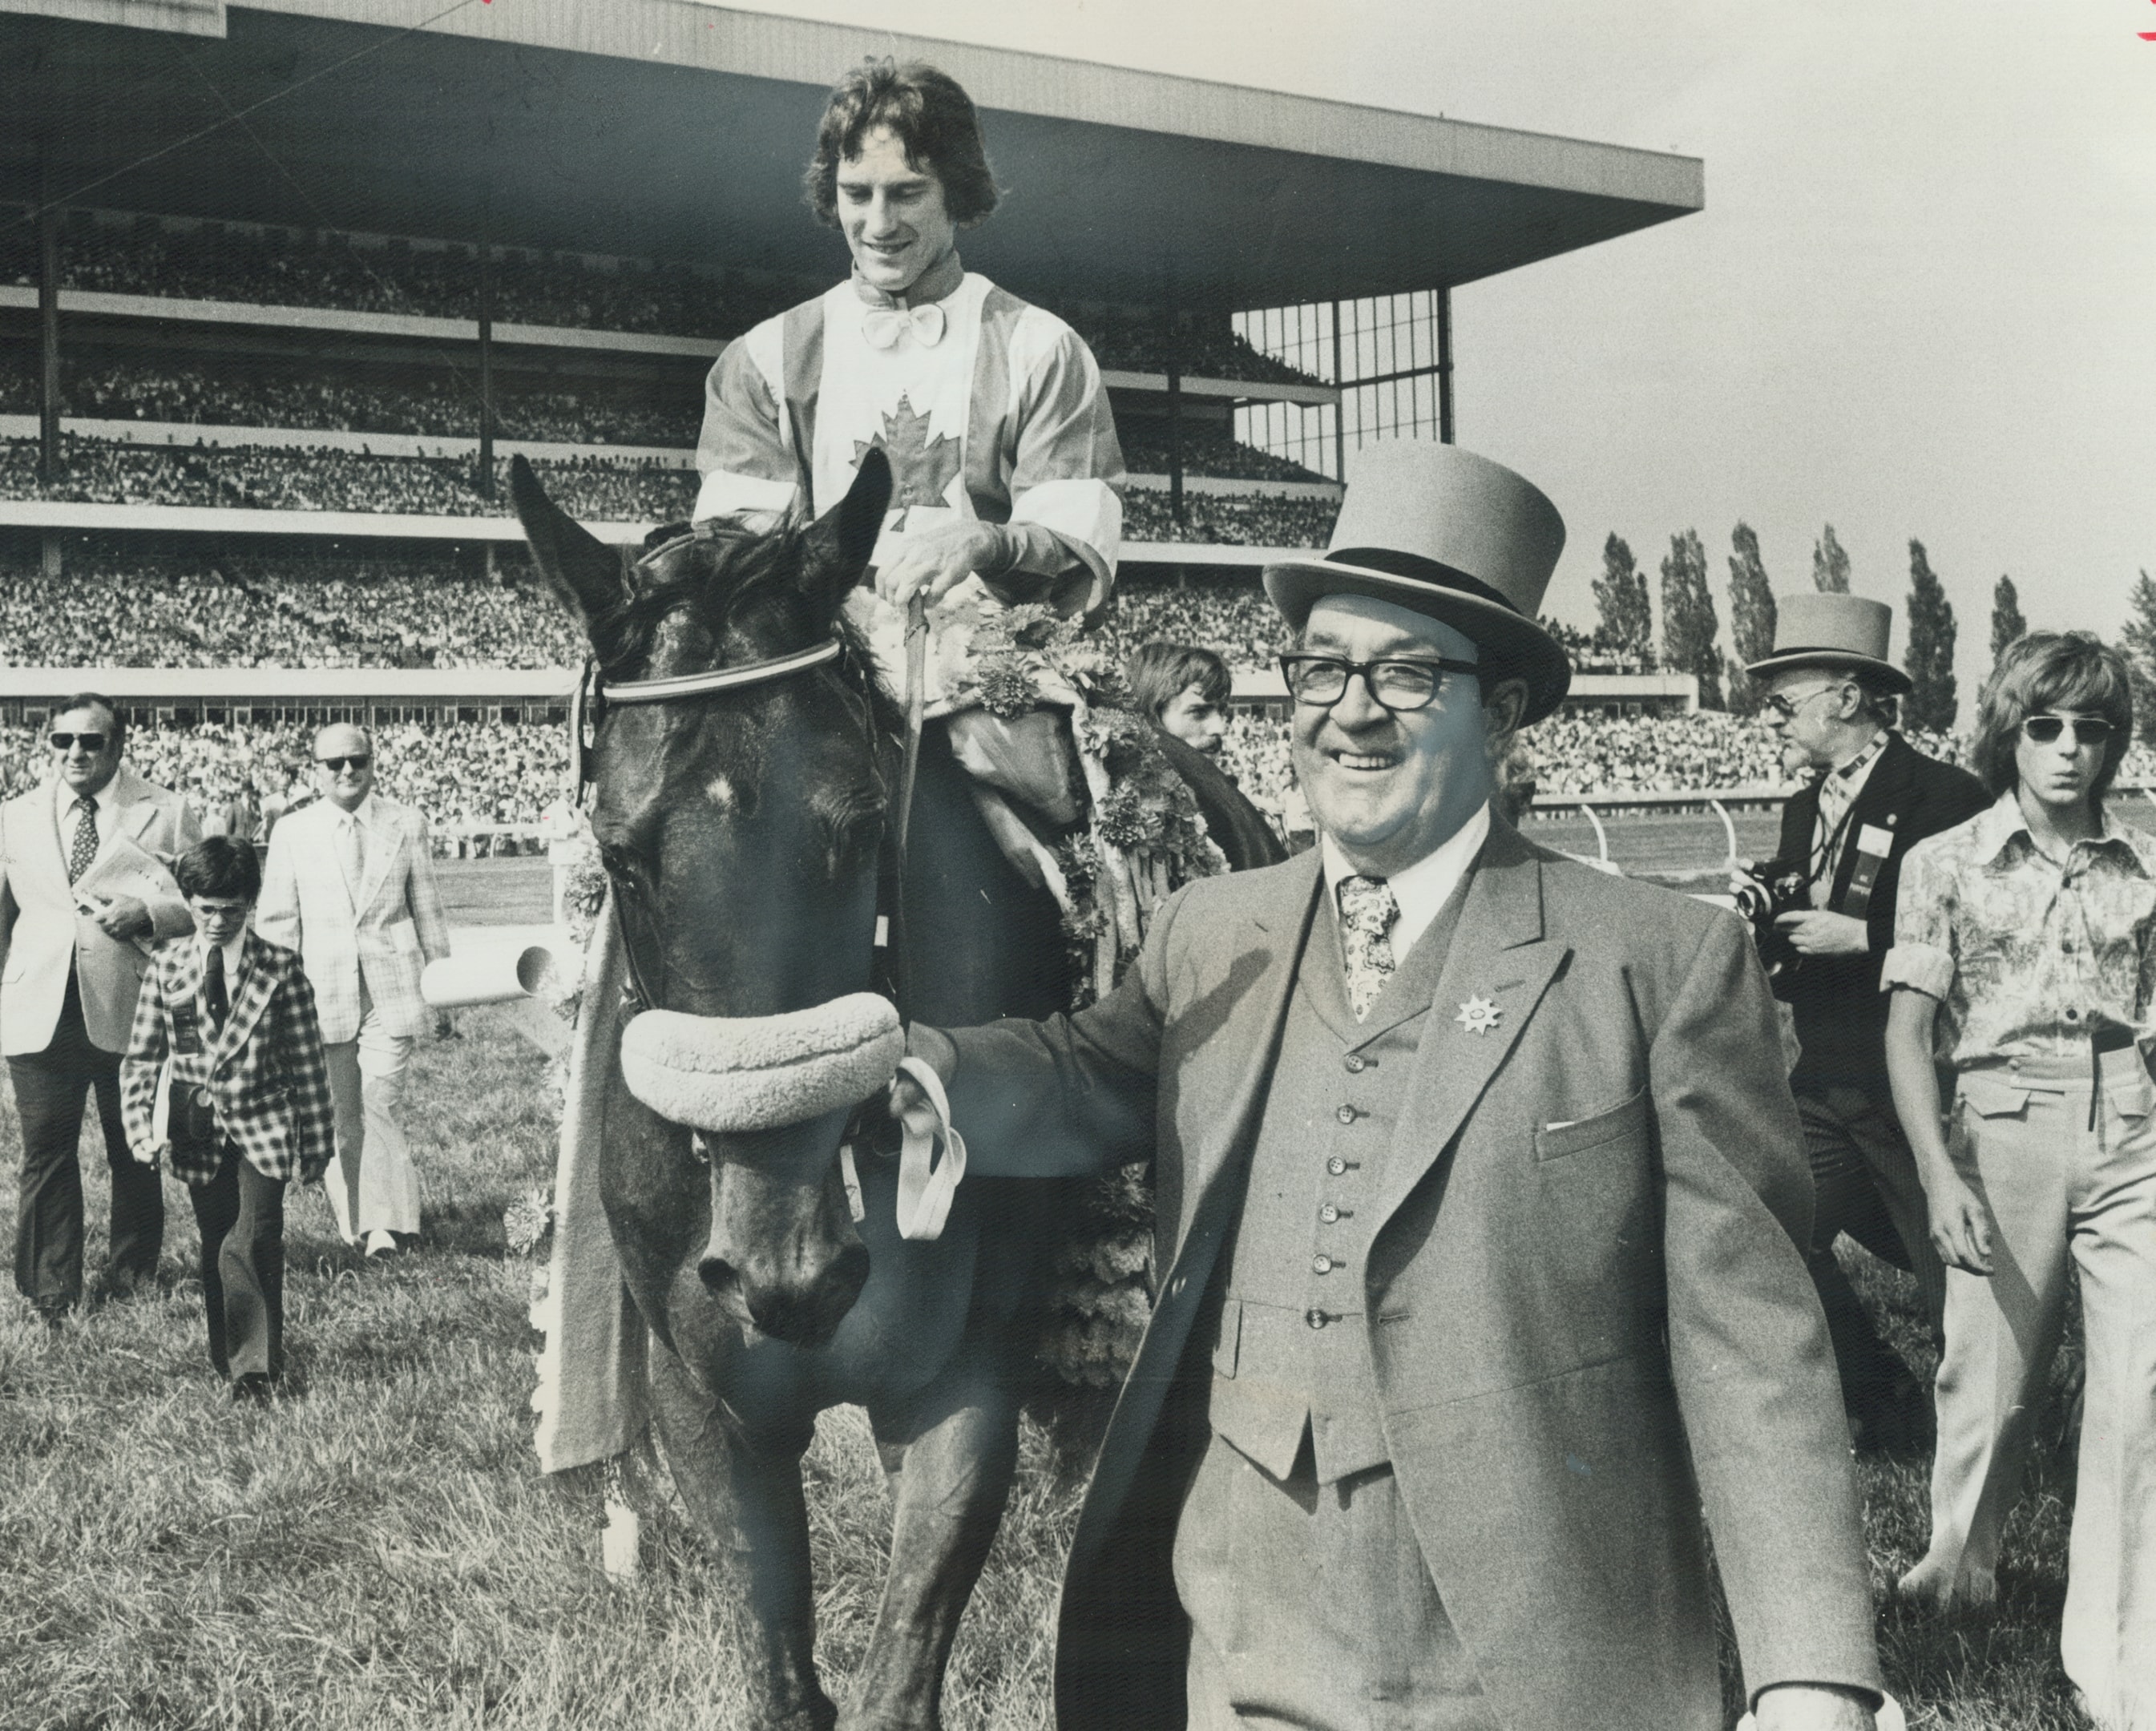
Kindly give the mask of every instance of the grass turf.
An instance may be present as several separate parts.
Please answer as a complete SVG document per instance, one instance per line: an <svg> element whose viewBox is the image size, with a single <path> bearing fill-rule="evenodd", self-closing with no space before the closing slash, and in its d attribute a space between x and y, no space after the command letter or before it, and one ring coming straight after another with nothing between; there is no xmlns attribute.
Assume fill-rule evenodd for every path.
<svg viewBox="0 0 2156 1731"><path fill-rule="evenodd" d="M427 1187L426 1245L389 1267L367 1266L338 1242L318 1189L288 1205L288 1339L295 1392L260 1410L234 1407L208 1365L187 1203L170 1183L162 1292L94 1310L49 1338L21 1303L0 1299L0 1726L13 1731L167 1731L167 1728L534 1727L586 1731L731 1728L741 1723L731 1595L670 1503L647 1519L640 1576L615 1585L598 1565L598 1489L588 1478L541 1479L530 1447L533 1341L525 1318L532 1266L506 1249L503 1208L552 1175L553 1091L544 1063L493 1010L465 1014L462 1039L418 1045L407 1097ZM1885 1601L1880 1625L1889 1679L1917 1724L1975 1731L2060 1731L2081 1725L2056 1657L2072 1471L2056 1446L2046 1451L2010 1525L1998 1608L1936 1622ZM1043 1435L1028 1425L1018 1489L953 1657L945 1712L952 1731L1046 1726L1050 1611L1077 1501ZM862 1415L844 1408L825 1416L808 1464L825 1685L839 1698L871 1630L887 1548L889 1508ZM1926 1499L1922 1465L1866 1462L1864 1479L1876 1585L1882 1590L1923 1548ZM1859 1278L1907 1356L1925 1360L1907 1282L1857 1253ZM92 1271L103 1250L104 1162L85 1142ZM0 1174L14 1170L19 1143L11 1095L0 1103ZM13 1184L0 1182L0 1232L13 1240Z"/></svg>

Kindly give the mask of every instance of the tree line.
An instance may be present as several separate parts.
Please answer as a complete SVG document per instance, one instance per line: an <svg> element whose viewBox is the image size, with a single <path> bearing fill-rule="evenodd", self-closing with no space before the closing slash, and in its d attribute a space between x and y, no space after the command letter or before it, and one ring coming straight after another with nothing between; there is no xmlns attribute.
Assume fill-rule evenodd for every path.
<svg viewBox="0 0 2156 1731"><path fill-rule="evenodd" d="M1725 654L1719 642L1721 622L1709 577L1709 557L1696 529L1675 535L1660 567L1661 629L1657 643L1648 578L1624 537L1612 532L1604 547L1602 574L1592 585L1600 620L1596 639L1610 654L1650 670L1659 668L1697 675L1702 706L1754 714L1762 697L1744 668L1773 653L1778 609L1755 531L1741 521L1732 532L1727 590L1732 653ZM1909 540L1910 588L1901 611L1904 667L1914 686L1902 709L1911 727L1951 732L1959 710L1953 665L1958 629L1955 614L1921 540ZM2156 700L2156 585L2144 572L2133 595L2127 638L2132 659L2149 700ZM1821 592L1849 593L1851 562L1829 523L1813 547L1812 581ZM2001 574L1994 587L1990 625L1993 657L2028 629L2011 577ZM2136 706L2156 733L2156 701Z"/></svg>

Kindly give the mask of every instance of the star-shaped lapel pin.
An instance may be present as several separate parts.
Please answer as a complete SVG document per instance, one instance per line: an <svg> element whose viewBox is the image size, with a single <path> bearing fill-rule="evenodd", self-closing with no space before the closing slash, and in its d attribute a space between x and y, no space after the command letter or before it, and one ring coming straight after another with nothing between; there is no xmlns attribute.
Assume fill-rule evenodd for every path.
<svg viewBox="0 0 2156 1731"><path fill-rule="evenodd" d="M1502 1013L1496 1004L1471 994L1470 998L1461 1004L1455 1019L1470 1034L1481 1035L1497 1026Z"/></svg>

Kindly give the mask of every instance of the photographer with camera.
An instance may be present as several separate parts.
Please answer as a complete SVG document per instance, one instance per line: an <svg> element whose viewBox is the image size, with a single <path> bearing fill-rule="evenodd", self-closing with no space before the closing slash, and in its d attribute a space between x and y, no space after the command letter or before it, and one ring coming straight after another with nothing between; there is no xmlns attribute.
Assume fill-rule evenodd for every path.
<svg viewBox="0 0 2156 1731"><path fill-rule="evenodd" d="M1894 940L1896 896L1902 859L1917 841L1963 823L1990 804L1980 782L1963 769L1922 756L1894 729L1898 699L1911 689L1911 680L1887 660L1892 614L1885 604L1846 594L1809 592L1779 600L1774 653L1747 670L1765 691L1762 713L1792 759L1817 773L1785 805L1777 858L1757 866L1744 861L1731 886L1753 924L1776 994L1789 1006L1801 1050L1791 1076L1816 1190L1808 1263L1830 1326L1846 1409L1860 1447L1894 1451L1928 1446L1933 1421L1923 1385L1879 1335L1835 1256L1840 1233L1916 1276L1931 1333L1940 1335L1945 1286L1913 1156L1892 1104L1885 1057L1887 1008L1880 971Z"/></svg>

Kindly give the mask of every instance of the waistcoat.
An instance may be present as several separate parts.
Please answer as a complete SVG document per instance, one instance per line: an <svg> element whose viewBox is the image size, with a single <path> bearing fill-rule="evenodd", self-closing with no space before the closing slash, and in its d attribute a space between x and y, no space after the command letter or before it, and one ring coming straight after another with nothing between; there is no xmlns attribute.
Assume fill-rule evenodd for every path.
<svg viewBox="0 0 2156 1731"><path fill-rule="evenodd" d="M1455 891L1358 1024L1348 1004L1336 905L1315 917L1302 954L1257 1133L1244 1206L1233 1244L1222 1261L1227 1271L1208 1412L1213 1428L1276 1478L1289 1477L1307 1435L1319 1483L1388 1463L1364 1314L1365 1269L1382 1161L1413 1082L1415 1061L1471 874Z"/></svg>

